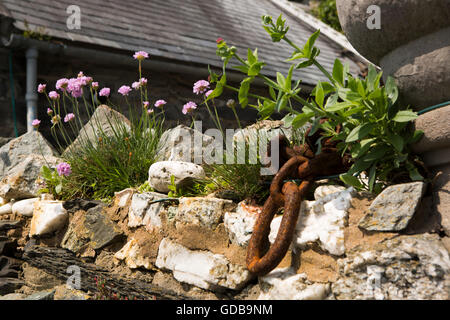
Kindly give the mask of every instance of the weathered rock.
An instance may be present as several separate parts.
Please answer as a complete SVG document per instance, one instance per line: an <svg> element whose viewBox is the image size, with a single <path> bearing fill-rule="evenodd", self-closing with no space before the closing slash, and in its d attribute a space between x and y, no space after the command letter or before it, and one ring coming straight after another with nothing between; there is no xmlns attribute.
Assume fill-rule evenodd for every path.
<svg viewBox="0 0 450 320"><path fill-rule="evenodd" d="M332 185L324 185L316 188L314 192L314 199L317 200L331 194L344 191L346 189L344 186Z"/></svg>
<svg viewBox="0 0 450 320"><path fill-rule="evenodd" d="M13 258L5 256L0 256L0 278L4 277L13 278L18 278L18 275L21 268L22 263L20 260ZM0 254L7 254L5 253L1 253L0 251Z"/></svg>
<svg viewBox="0 0 450 320"><path fill-rule="evenodd" d="M93 250L99 250L122 239L123 235L116 225L111 221L103 211L104 205L98 205L87 210L87 212L81 210L76 212L70 223L67 231L61 243L61 247L65 248L75 253L88 255L93 253Z"/></svg>
<svg viewBox="0 0 450 320"><path fill-rule="evenodd" d="M15 138L12 137L0 137L0 147L1 147L6 144L13 139Z"/></svg>
<svg viewBox="0 0 450 320"><path fill-rule="evenodd" d="M20 228L21 226L21 221L4 220L0 220L0 231L8 230L13 229Z"/></svg>
<svg viewBox="0 0 450 320"><path fill-rule="evenodd" d="M87 300L90 298L87 294L80 290L76 290L71 288L65 284L55 287L54 301L55 300Z"/></svg>
<svg viewBox="0 0 450 320"><path fill-rule="evenodd" d="M234 205L232 201L228 200L209 197L184 197L179 200L178 210L175 219L176 223L183 223L197 225L211 229L215 229L222 220L225 213L226 212L234 209Z"/></svg>
<svg viewBox="0 0 450 320"><path fill-rule="evenodd" d="M103 203L102 201L96 200L75 199L71 199L73 200L68 200L63 203L63 207L67 212L72 214L80 210L86 211Z"/></svg>
<svg viewBox="0 0 450 320"><path fill-rule="evenodd" d="M130 129L130 121L125 116L105 105L99 105L96 109L91 118L83 127L80 131L77 137L68 148L64 151L63 155L69 152L75 152L83 145L90 142L94 145L97 145L99 137L110 137L114 136L113 126L117 131L117 128L122 126L128 130Z"/></svg>
<svg viewBox="0 0 450 320"><path fill-rule="evenodd" d="M12 213L12 203L10 202L1 206L0 207L0 215L7 215Z"/></svg>
<svg viewBox="0 0 450 320"><path fill-rule="evenodd" d="M412 183L401 184L388 187L374 200L368 210L368 213L360 220L359 227L360 227L370 231L399 231L405 229L416 211L419 205L426 188L426 184L422 182L414 182Z"/></svg>
<svg viewBox="0 0 450 320"><path fill-rule="evenodd" d="M349 188L341 192L330 194L315 201L303 201L301 206L300 213L293 240L293 245L304 249L308 244L315 242L324 250L334 255L338 256L345 253L344 236L344 229L348 214L348 210L351 205L351 200L354 192L354 188ZM269 237L270 242L273 243L276 237L282 217L274 218L271 224L271 231Z"/></svg>
<svg viewBox="0 0 450 320"><path fill-rule="evenodd" d="M63 207L63 201L55 201L41 200L36 202L35 203L35 208L31 222L30 233L29 232L30 237L43 235L51 233L58 230L64 226L67 222L68 218L68 214Z"/></svg>
<svg viewBox="0 0 450 320"><path fill-rule="evenodd" d="M12 293L16 290L20 288L24 285L24 281L14 278L0 278L0 295L4 295Z"/></svg>
<svg viewBox="0 0 450 320"><path fill-rule="evenodd" d="M15 251L16 253L17 245L17 241L9 238L7 237L0 236L0 255L10 256L14 256ZM0 262L1 260L3 258L0 258Z"/></svg>
<svg viewBox="0 0 450 320"><path fill-rule="evenodd" d="M39 184L36 181L40 174L41 167L45 165L49 166L53 169L62 159L49 155L44 158L39 154L31 154L25 157L21 157L21 161L14 166L10 167L4 174L3 178L0 182L0 196L8 200L15 199L15 200L36 197L40 188Z"/></svg>
<svg viewBox="0 0 450 320"><path fill-rule="evenodd" d="M261 290L261 293L257 300L323 300L330 294L330 284L318 283L313 283L308 280L306 274L296 274L295 270L288 268L282 268L274 270L265 276L259 278L259 282Z"/></svg>
<svg viewBox="0 0 450 320"><path fill-rule="evenodd" d="M26 295L19 293L12 293L2 296L0 296L0 300L23 300L26 296Z"/></svg>
<svg viewBox="0 0 450 320"><path fill-rule="evenodd" d="M183 125L180 125L176 127L168 130L163 133L160 139L158 146L157 161L175 161L192 162L197 164L201 164L205 161L202 156L204 148L210 148L215 142L211 136L205 135L198 131Z"/></svg>
<svg viewBox="0 0 450 320"><path fill-rule="evenodd" d="M33 130L33 131L25 133L25 134L8 142L0 148L0 180L4 177L10 169L21 163L24 159L30 155L42 155L46 157L56 156L58 155L56 151L45 139L38 131Z"/></svg>
<svg viewBox="0 0 450 320"><path fill-rule="evenodd" d="M340 277L332 286L332 291L336 299L344 299L348 300L359 299L385 299L394 300L401 299L422 300L440 299L445 300L449 299L450 279L450 260L448 252L435 235L424 234L416 236L401 236L378 244L373 250L361 251L356 248L347 254L346 258L338 260Z"/></svg>
<svg viewBox="0 0 450 320"><path fill-rule="evenodd" d="M13 204L12 207L12 212L13 214L25 216L30 217L33 215L34 207L34 203L40 198L30 198L32 199L27 199L18 201Z"/></svg>
<svg viewBox="0 0 450 320"><path fill-rule="evenodd" d="M128 214L128 226L131 227L145 226L150 231L151 231L162 226L161 216L160 215L163 208L163 202L151 203L151 202L159 199L166 198L166 195L153 192L146 192L144 193L137 193L133 194L130 207Z"/></svg>
<svg viewBox="0 0 450 320"><path fill-rule="evenodd" d="M134 194L135 190L130 188L128 188L116 193L115 191L114 196L114 201L115 205L119 208L123 208L127 206L132 198L133 194Z"/></svg>
<svg viewBox="0 0 450 320"><path fill-rule="evenodd" d="M24 263L22 268L23 270L23 277L25 281L27 286L36 291L50 290L57 286L62 284L62 281L56 278L54 274L49 274L51 273L46 272L40 268L33 267L27 263ZM71 274L67 273L69 277ZM55 264L55 261L51 262ZM67 272L67 266L65 271Z"/></svg>
<svg viewBox="0 0 450 320"><path fill-rule="evenodd" d="M179 281L194 285L204 289L219 291L225 288L239 290L251 279L251 273L242 266L232 264L222 255L218 254L214 254L208 251L194 251L174 242L167 238L161 240L157 259L155 264L158 268L171 270L175 279Z"/></svg>
<svg viewBox="0 0 450 320"><path fill-rule="evenodd" d="M171 177L174 176L174 182L177 188L186 187L191 186L195 179L203 179L205 175L204 169L200 166L190 162L174 161L165 161L161 162L156 162L149 167L149 176L148 180L150 184L156 191L165 193L169 192L169 187L171 184Z"/></svg>
<svg viewBox="0 0 450 320"><path fill-rule="evenodd" d="M54 300L55 290L50 290L52 291L43 291L35 293L26 297L24 300Z"/></svg>
<svg viewBox="0 0 450 320"><path fill-rule="evenodd" d="M126 243L124 247L113 256L119 260L124 260L127 265L130 269L144 268L149 270L153 269L151 259L143 254L137 240L133 239Z"/></svg>
<svg viewBox="0 0 450 320"><path fill-rule="evenodd" d="M258 145L263 138L268 141L275 137L279 135L285 135L288 140L292 139L292 129L284 126L284 122L279 120L277 121L267 120L263 120L249 126L235 133L233 137L233 141L238 142L246 141L250 145Z"/></svg>
<svg viewBox="0 0 450 320"><path fill-rule="evenodd" d="M224 216L224 224L227 232L229 236L231 242L240 246L246 247L251 237L254 225L259 214L262 210L261 207L251 207L246 204L244 200L237 205L236 211L226 212Z"/></svg>

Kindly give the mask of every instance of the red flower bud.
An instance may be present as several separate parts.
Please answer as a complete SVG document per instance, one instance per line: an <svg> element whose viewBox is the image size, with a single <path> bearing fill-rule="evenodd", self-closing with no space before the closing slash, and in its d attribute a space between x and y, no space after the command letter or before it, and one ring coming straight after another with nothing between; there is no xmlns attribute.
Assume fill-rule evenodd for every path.
<svg viewBox="0 0 450 320"><path fill-rule="evenodd" d="M218 39L217 37L216 43L218 44L224 41L224 39L220 37Z"/></svg>

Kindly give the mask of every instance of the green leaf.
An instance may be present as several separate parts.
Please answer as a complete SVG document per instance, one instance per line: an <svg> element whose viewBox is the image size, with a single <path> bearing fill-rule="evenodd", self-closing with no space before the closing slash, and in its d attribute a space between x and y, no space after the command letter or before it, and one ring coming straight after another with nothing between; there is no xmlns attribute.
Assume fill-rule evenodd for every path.
<svg viewBox="0 0 450 320"><path fill-rule="evenodd" d="M368 69L368 74L366 79L367 83L367 88L368 86L369 91L373 91L374 89L375 80L377 79L377 72L375 68L372 64L369 64Z"/></svg>
<svg viewBox="0 0 450 320"><path fill-rule="evenodd" d="M277 72L277 82L280 87L284 89L286 85L286 80L283 75L279 72Z"/></svg>
<svg viewBox="0 0 450 320"><path fill-rule="evenodd" d="M360 141L360 147L356 155L355 154L355 158L359 158L363 156L372 146L373 142L377 141L376 140L376 138L368 138L370 139L365 139Z"/></svg>
<svg viewBox="0 0 450 320"><path fill-rule="evenodd" d="M404 145L404 141L402 137L396 134L394 134L388 133L387 138L388 136L388 140L394 147L398 152L402 152Z"/></svg>
<svg viewBox="0 0 450 320"><path fill-rule="evenodd" d="M364 187L363 186L357 177L347 174L342 174L341 176L340 174L340 179L346 184L355 187L356 189L360 189Z"/></svg>
<svg viewBox="0 0 450 320"><path fill-rule="evenodd" d="M248 48L248 52L247 57L249 58L247 58L250 65L252 65L256 63L257 61L257 59L253 53L250 49L251 48Z"/></svg>
<svg viewBox="0 0 450 320"><path fill-rule="evenodd" d="M311 66L314 62L313 60L306 60L308 61L304 61L299 63L295 66L295 69L299 69L304 68Z"/></svg>
<svg viewBox="0 0 450 320"><path fill-rule="evenodd" d="M377 145L368 152L362 159L367 162L372 162L381 158L390 150L392 149L385 145Z"/></svg>
<svg viewBox="0 0 450 320"><path fill-rule="evenodd" d="M279 112L283 110L286 106L288 101L288 97L285 95L281 95L277 101L276 105L276 109L278 113Z"/></svg>
<svg viewBox="0 0 450 320"><path fill-rule="evenodd" d="M259 115L260 115L262 119L266 119L272 115L275 111L276 105L274 102L271 102L265 101L263 105L259 109Z"/></svg>
<svg viewBox="0 0 450 320"><path fill-rule="evenodd" d="M370 133L375 126L375 124L370 123L366 123L356 127L350 132L345 141L347 143L363 139L364 138Z"/></svg>
<svg viewBox="0 0 450 320"><path fill-rule="evenodd" d="M269 86L269 91L270 95L273 100L276 100L276 95L275 91L273 87Z"/></svg>
<svg viewBox="0 0 450 320"><path fill-rule="evenodd" d="M332 73L333 79L337 81L339 84L343 86L344 84L344 68L341 61L339 59L335 59L334 65Z"/></svg>
<svg viewBox="0 0 450 320"><path fill-rule="evenodd" d="M61 183L55 186L55 190L56 194L59 194L57 195L61 194L62 190L62 185Z"/></svg>
<svg viewBox="0 0 450 320"><path fill-rule="evenodd" d="M371 163L366 162L362 160L357 160L352 166L348 172L346 173L352 175L356 173L359 173L365 170L370 167Z"/></svg>
<svg viewBox="0 0 450 320"><path fill-rule="evenodd" d="M285 127L291 127L292 125L293 120L296 118L296 115L290 114L290 113L286 115L282 120L284 124Z"/></svg>
<svg viewBox="0 0 450 320"><path fill-rule="evenodd" d="M253 77L249 77L242 80L238 95L239 103L241 104L242 108L245 108L247 106L248 102L248 94L250 87L251 82L253 81Z"/></svg>
<svg viewBox="0 0 450 320"><path fill-rule="evenodd" d="M424 133L424 132L420 130L416 130L413 134L413 135L409 141L408 142L408 143L413 144L419 141L422 137Z"/></svg>
<svg viewBox="0 0 450 320"><path fill-rule="evenodd" d="M293 129L296 129L301 127L305 125L314 115L314 113L302 113L298 115L293 119L292 124Z"/></svg>
<svg viewBox="0 0 450 320"><path fill-rule="evenodd" d="M399 111L392 120L396 122L407 122L415 120L418 116L417 113L409 110L401 110L403 111Z"/></svg>
<svg viewBox="0 0 450 320"><path fill-rule="evenodd" d="M416 181L420 181L424 179L422 175L418 172L417 168L414 167L409 169L409 175L411 179L411 180Z"/></svg>
<svg viewBox="0 0 450 320"><path fill-rule="evenodd" d="M324 91L322 87L321 82L319 81L316 87L316 93L315 100L319 107L323 108L324 100Z"/></svg>
<svg viewBox="0 0 450 320"><path fill-rule="evenodd" d="M290 70L289 68L287 79L286 77L285 85L284 89L287 91L290 91L292 87L292 79L293 71L295 66L293 65L291 65Z"/></svg>
<svg viewBox="0 0 450 320"><path fill-rule="evenodd" d="M317 30L317 31L313 33L307 41L303 49L303 53L309 58L310 58L314 44L320 34L320 29Z"/></svg>
<svg viewBox="0 0 450 320"><path fill-rule="evenodd" d="M390 76L389 76L386 82L385 87L386 92L388 97L391 102L391 104L394 104L396 101L398 97L398 89L396 85L395 80Z"/></svg>
<svg viewBox="0 0 450 320"><path fill-rule="evenodd" d="M342 102L338 103L333 104L335 105L327 106L326 107L326 111L333 112L339 111L349 107L353 105L353 103L349 102ZM328 103L326 104L328 105Z"/></svg>

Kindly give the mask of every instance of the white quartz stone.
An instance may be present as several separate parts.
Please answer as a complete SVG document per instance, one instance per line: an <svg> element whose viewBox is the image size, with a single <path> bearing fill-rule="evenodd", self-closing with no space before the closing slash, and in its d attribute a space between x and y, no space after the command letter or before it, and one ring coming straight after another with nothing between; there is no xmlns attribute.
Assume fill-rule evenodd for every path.
<svg viewBox="0 0 450 320"><path fill-rule="evenodd" d="M250 272L242 266L231 264L225 256L207 251L191 250L165 237L160 244L158 254L155 265L159 268L164 269L171 270L175 279L201 288L216 291L220 291L225 288L238 290L244 286L251 278Z"/></svg>
<svg viewBox="0 0 450 320"><path fill-rule="evenodd" d="M68 214L63 207L63 201L50 201L46 200L44 201L36 201L34 205L34 211L32 221L31 219L30 237L40 235L51 233L58 230L64 226L67 222L68 218Z"/></svg>
<svg viewBox="0 0 450 320"><path fill-rule="evenodd" d="M34 206L35 202L40 199L38 198L30 198L32 199L27 199L18 201L13 204L12 207L12 213L17 214L29 217L33 216Z"/></svg>
<svg viewBox="0 0 450 320"><path fill-rule="evenodd" d="M313 283L307 280L306 274L298 274L293 270L289 268L279 268L274 270L265 276L259 278L259 281L261 289L261 293L257 300L322 300L326 298L330 291L330 285L321 283Z"/></svg>

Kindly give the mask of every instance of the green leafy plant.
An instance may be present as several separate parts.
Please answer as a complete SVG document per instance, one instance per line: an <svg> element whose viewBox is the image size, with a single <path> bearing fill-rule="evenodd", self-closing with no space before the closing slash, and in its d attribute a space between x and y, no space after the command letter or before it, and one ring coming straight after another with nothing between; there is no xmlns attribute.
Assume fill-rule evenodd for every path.
<svg viewBox="0 0 450 320"><path fill-rule="evenodd" d="M63 185L66 179L65 177L58 174L57 169L51 169L47 166L41 166L40 174L44 181L44 187L39 189L39 193L48 193L52 194L55 199L59 199L61 197L63 190Z"/></svg>
<svg viewBox="0 0 450 320"><path fill-rule="evenodd" d="M398 97L398 90L393 79L388 77L385 87L381 85L381 72L377 73L374 67L370 65L368 76L364 79L355 78L349 72L349 66L336 59L332 72L328 72L316 59L321 51L314 45L320 33L318 29L301 48L296 45L286 36L289 29L281 15L275 22L270 16L262 16L263 26L274 42L286 41L293 49L292 55L285 61L292 63L286 76L277 71L275 82L260 72L266 63L259 60L256 49L247 51L247 61L240 57L235 47L231 47L223 40L218 42L217 53L223 60L223 75L211 73L210 77L217 85L208 98L220 96L225 88L238 92L239 102L244 109L247 105L257 109L262 119L267 119L275 112L288 111L283 122L295 130L308 123L312 125L310 136L319 130L324 131L315 148L316 154L321 152L321 142L325 137L337 142L338 151L343 155L350 154L353 160L353 164L349 171L341 176L342 181L357 188L378 192L386 185L400 181L424 179L419 171L421 164L418 158L411 153L409 146L421 137L422 132L413 130L409 124L417 117L417 113L407 108L402 108L397 101ZM294 82L294 71L313 66L320 70L329 81L319 81L307 100L300 95L300 79ZM239 64L236 68L246 75L239 88L234 88L226 82L226 67L231 59L236 59ZM250 93L251 84L255 78L262 78L269 90L268 98ZM257 105L249 105L249 97L257 98Z"/></svg>
<svg viewBox="0 0 450 320"><path fill-rule="evenodd" d="M52 124L51 132L63 157L71 166L71 174L63 180L63 185L59 197L63 199L77 197L103 199L113 196L115 192L131 187L141 186L148 178L148 168L156 160L157 147L162 131L164 120L164 114L163 107L166 102L162 100L155 101L155 109L150 108L147 84L147 79L142 77L141 61L148 57L147 53L141 51L135 53L134 57L139 61L139 80L132 85L139 98L138 106L132 106L127 98L133 90L128 86L123 86L118 90L123 96L123 103L119 106L114 105L110 99L110 88L103 88L99 91L99 84L89 77L80 72L77 77L69 79L63 78L58 80L56 84L57 91L46 92L46 84L39 84L38 91L46 96L49 104L47 111ZM110 111L108 116L100 118L101 113L94 113L100 104L99 97L106 98L108 106L118 112ZM91 117L88 125L83 128L82 113ZM124 110L123 105L128 106L127 119L123 116ZM89 130L90 134L80 134L84 130ZM36 119L37 126L41 122Z"/></svg>

